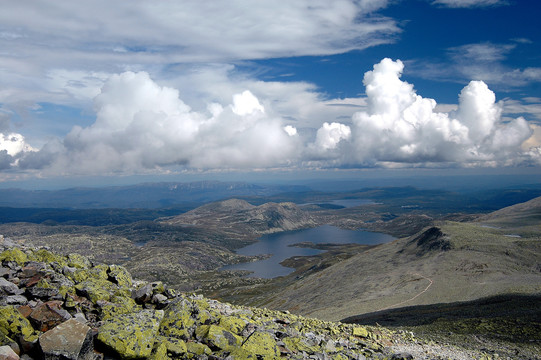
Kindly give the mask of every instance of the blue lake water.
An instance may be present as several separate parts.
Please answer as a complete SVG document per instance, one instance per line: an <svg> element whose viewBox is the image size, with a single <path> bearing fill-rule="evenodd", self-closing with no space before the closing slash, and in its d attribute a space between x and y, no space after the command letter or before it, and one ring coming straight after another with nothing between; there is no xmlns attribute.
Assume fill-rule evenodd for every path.
<svg viewBox="0 0 541 360"><path fill-rule="evenodd" d="M357 230L357 231L341 229L330 225L325 225L319 227L301 230L284 232L266 235L258 239L258 242L237 250L237 253L243 255L250 255L273 254L270 258L254 262L231 265L223 267L222 270L248 270L254 272L248 276L254 277L271 278L287 275L295 270L284 266L279 263L288 258L295 256L304 256L315 255L322 252L321 250L307 248L291 247L290 245L302 242L344 244L350 243L372 245L388 242L396 238L386 234Z"/></svg>
<svg viewBox="0 0 541 360"><path fill-rule="evenodd" d="M347 208L359 206L369 204L375 204L375 202L371 200L365 199L337 199L335 200L318 202L314 202L303 204L300 205L317 204L330 204L340 206Z"/></svg>

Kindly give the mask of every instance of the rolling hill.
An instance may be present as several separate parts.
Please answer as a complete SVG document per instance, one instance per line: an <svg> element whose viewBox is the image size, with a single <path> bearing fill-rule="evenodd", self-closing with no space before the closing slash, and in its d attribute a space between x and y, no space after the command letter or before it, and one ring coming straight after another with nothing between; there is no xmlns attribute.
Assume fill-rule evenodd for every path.
<svg viewBox="0 0 541 360"><path fill-rule="evenodd" d="M274 308L293 311L323 319L338 320L356 315L409 306L468 301L504 294L541 294L541 227L538 219L541 212L541 199L537 198L526 203L512 206L480 218L473 222L463 222L440 221L409 238L404 238L370 249L302 279L291 283L285 289L277 290L257 303Z"/></svg>

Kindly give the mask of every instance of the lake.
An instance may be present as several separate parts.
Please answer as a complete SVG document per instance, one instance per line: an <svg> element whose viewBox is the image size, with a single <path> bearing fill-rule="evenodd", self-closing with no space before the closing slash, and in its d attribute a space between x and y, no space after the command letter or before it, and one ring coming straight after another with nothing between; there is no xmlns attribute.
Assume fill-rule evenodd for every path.
<svg viewBox="0 0 541 360"><path fill-rule="evenodd" d="M318 201L314 202L299 204L299 206L306 205L316 205L321 204L325 205L326 204L335 205L341 207L347 208L370 204L375 204L375 202L371 200L365 199L336 199L335 200L316 202Z"/></svg>
<svg viewBox="0 0 541 360"><path fill-rule="evenodd" d="M236 251L238 254L251 256L265 254L272 254L272 256L266 259L248 263L244 263L226 266L221 270L248 270L254 272L248 276L254 277L271 278L287 275L295 270L294 269L283 266L279 263L290 257L297 256L306 256L315 255L324 251L315 249L294 247L288 245L304 242L309 242L319 244L323 243L344 244L348 244L352 243L359 244L372 245L385 243L396 239L392 236L385 234L359 230L355 231L342 229L328 225L325 225L315 228L277 233L267 235L260 237L258 242L247 246Z"/></svg>

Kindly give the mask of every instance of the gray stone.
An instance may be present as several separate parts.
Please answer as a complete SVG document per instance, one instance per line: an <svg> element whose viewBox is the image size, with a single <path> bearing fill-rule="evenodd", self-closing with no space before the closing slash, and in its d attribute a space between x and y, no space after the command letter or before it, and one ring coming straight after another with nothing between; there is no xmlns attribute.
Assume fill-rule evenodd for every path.
<svg viewBox="0 0 541 360"><path fill-rule="evenodd" d="M413 355L412 355L408 353L399 353L397 354L393 354L392 358L390 359L395 360L412 360L414 359Z"/></svg>
<svg viewBox="0 0 541 360"><path fill-rule="evenodd" d="M28 299L25 296L21 295L10 295L5 298L5 304L8 305L25 305L28 303Z"/></svg>
<svg viewBox="0 0 541 360"><path fill-rule="evenodd" d="M10 346L4 345L6 346L0 346L0 360L19 360L19 357L13 350Z"/></svg>
<svg viewBox="0 0 541 360"><path fill-rule="evenodd" d="M153 294L153 288L151 284L147 284L143 286L132 292L132 297L136 302L141 303L146 303L151 301Z"/></svg>
<svg viewBox="0 0 541 360"><path fill-rule="evenodd" d="M93 350L92 332L90 327L74 319L70 319L41 335L39 341L45 360L55 360L59 359L78 360L90 360L95 358Z"/></svg>
<svg viewBox="0 0 541 360"><path fill-rule="evenodd" d="M74 315L73 316L74 319L82 323L83 324L87 324L88 321L87 320L84 314L79 312Z"/></svg>
<svg viewBox="0 0 541 360"><path fill-rule="evenodd" d="M12 274L12 271L8 268L7 268L0 266L0 277L6 277Z"/></svg>
<svg viewBox="0 0 541 360"><path fill-rule="evenodd" d="M25 291L18 288L18 286L2 277L0 277L0 292L7 295L19 295L21 294Z"/></svg>
<svg viewBox="0 0 541 360"><path fill-rule="evenodd" d="M59 293L58 289L54 288L47 288L39 287L33 286L35 287L27 288L27 290L26 290L30 296L35 297L33 298L48 299L56 296L60 294Z"/></svg>
<svg viewBox="0 0 541 360"><path fill-rule="evenodd" d="M166 296L162 294L157 294L152 297L152 302L155 304L164 303L168 300L167 296Z"/></svg>

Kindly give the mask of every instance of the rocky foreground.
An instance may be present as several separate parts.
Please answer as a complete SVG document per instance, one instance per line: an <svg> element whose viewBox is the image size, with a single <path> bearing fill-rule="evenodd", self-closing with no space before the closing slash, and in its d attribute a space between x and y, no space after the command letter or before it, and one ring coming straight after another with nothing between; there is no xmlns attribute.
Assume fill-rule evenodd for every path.
<svg viewBox="0 0 541 360"><path fill-rule="evenodd" d="M219 359L271 359L280 358L303 359L392 359L411 358L406 354L395 354L390 350L393 334L388 330L308 319L285 312L229 305L194 295L178 294L160 282L151 283L133 280L125 268L115 265L92 264L85 256L74 254L65 256L53 253L46 249L18 247L0 237L0 306L0 359Z"/></svg>

